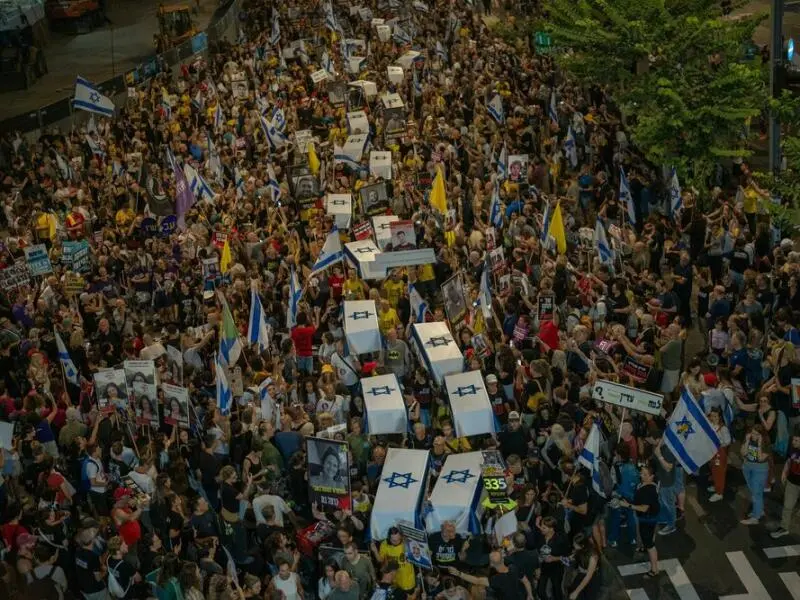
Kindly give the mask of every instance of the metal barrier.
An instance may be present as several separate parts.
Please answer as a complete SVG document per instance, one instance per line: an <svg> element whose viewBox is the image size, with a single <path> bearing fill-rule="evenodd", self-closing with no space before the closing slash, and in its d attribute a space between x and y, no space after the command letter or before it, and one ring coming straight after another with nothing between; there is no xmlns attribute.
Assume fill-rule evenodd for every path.
<svg viewBox="0 0 800 600"><path fill-rule="evenodd" d="M116 106L124 104L129 87L138 87L145 84L156 74L163 71L165 65L177 71L183 64L189 64L201 57L207 57L210 46L222 40L234 41L238 33L239 0L234 0L222 11L218 9L205 31L197 34L190 40L159 55L155 55L129 71L102 82L95 84L101 92L113 100ZM72 110L72 96L36 109L0 121L0 132L18 132L33 142L48 128L68 128L72 125L78 125L89 118L89 112Z"/></svg>

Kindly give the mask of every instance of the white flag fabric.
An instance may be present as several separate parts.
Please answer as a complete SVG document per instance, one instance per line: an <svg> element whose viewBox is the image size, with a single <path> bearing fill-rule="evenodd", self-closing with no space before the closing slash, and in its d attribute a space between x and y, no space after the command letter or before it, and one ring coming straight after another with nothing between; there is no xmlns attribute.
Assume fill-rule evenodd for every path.
<svg viewBox="0 0 800 600"><path fill-rule="evenodd" d="M240 172L238 167L235 167L234 172L234 180L237 200L244 197L245 189L245 183L243 178Z"/></svg>
<svg viewBox="0 0 800 600"><path fill-rule="evenodd" d="M578 458L578 462L590 471L593 489L600 495L605 497L599 468L600 456L600 445L602 436L596 423L593 423L590 433Z"/></svg>
<svg viewBox="0 0 800 600"><path fill-rule="evenodd" d="M405 520L413 523L417 520L422 492L427 484L427 472L429 460L428 450L421 450L390 448L387 452L376 495L370 522L372 539L377 540L385 539L389 528L399 520Z"/></svg>
<svg viewBox="0 0 800 600"><path fill-rule="evenodd" d="M261 353L269 348L269 326L267 325L263 307L258 294L255 289L251 289L251 303L250 316L248 326L248 342L251 344L257 344Z"/></svg>
<svg viewBox="0 0 800 600"><path fill-rule="evenodd" d="M556 101L556 94L554 89L551 94L549 108L549 116L553 124L558 125L559 123L558 119L558 115Z"/></svg>
<svg viewBox="0 0 800 600"><path fill-rule="evenodd" d="M501 228L503 223L503 217L500 203L499 182L499 178L495 183L490 208L490 224L496 228Z"/></svg>
<svg viewBox="0 0 800 600"><path fill-rule="evenodd" d="M209 157L207 162L209 171L213 173L214 177L218 183L221 183L223 179L223 169L220 156L211 138L210 134L207 134L208 154Z"/></svg>
<svg viewBox="0 0 800 600"><path fill-rule="evenodd" d="M261 124L263 132L272 150L277 150L283 147L287 142L287 138L283 133L279 131L271 121L265 117L261 115Z"/></svg>
<svg viewBox="0 0 800 600"><path fill-rule="evenodd" d="M501 149L500 155L498 160L497 167L498 177L500 181L506 180L508 176L508 153L506 144L504 143Z"/></svg>
<svg viewBox="0 0 800 600"><path fill-rule="evenodd" d="M677 174L676 168L672 167L668 189L669 191L671 215L674 220L678 220L678 212L682 207L682 202L681 189Z"/></svg>
<svg viewBox="0 0 800 600"><path fill-rule="evenodd" d="M425 314L428 310L428 305L422 297L420 293L416 290L412 283L408 287L409 299L412 313L415 317L416 322L421 323L425 321Z"/></svg>
<svg viewBox="0 0 800 600"><path fill-rule="evenodd" d="M270 38L270 44L275 47L279 42L281 38L281 33L279 19L277 10L273 7L272 16L272 26Z"/></svg>
<svg viewBox="0 0 800 600"><path fill-rule="evenodd" d="M78 386L80 382L80 375L72 360L62 339L58 332L54 331L59 359L65 375L66 380Z"/></svg>
<svg viewBox="0 0 800 600"><path fill-rule="evenodd" d="M487 106L488 111L490 115L494 118L497 123L501 124L505 122L504 108L503 107L502 98L499 93L496 93L489 102Z"/></svg>
<svg viewBox="0 0 800 600"><path fill-rule="evenodd" d="M73 103L74 107L82 110L107 116L114 116L115 106L112 100L103 94L90 82L79 76L76 79Z"/></svg>
<svg viewBox="0 0 800 600"><path fill-rule="evenodd" d="M311 270L312 275L324 270L343 259L343 252L340 235L335 225L329 233L317 259Z"/></svg>
<svg viewBox="0 0 800 600"><path fill-rule="evenodd" d="M629 222L633 225L636 225L636 217L634 203L626 175L623 168L620 166L620 175L619 200L627 212Z"/></svg>
<svg viewBox="0 0 800 600"><path fill-rule="evenodd" d="M216 385L217 406L223 416L230 414L232 402L232 391L225 373L224 366L220 360L220 354L215 354Z"/></svg>
<svg viewBox="0 0 800 600"><path fill-rule="evenodd" d="M564 142L564 148L571 167L574 169L577 167L578 163L577 149L576 142L573 130L571 126L569 126L566 138Z"/></svg>
<svg viewBox="0 0 800 600"><path fill-rule="evenodd" d="M602 220L598 217L596 221L595 232L595 243L601 263L604 264L609 265L613 264L614 256L606 235L606 231Z"/></svg>
<svg viewBox="0 0 800 600"><path fill-rule="evenodd" d="M668 422L663 437L663 442L688 473L695 473L716 454L721 444L720 439L709 421L688 389L684 387L681 393L681 397Z"/></svg>
<svg viewBox="0 0 800 600"><path fill-rule="evenodd" d="M300 286L297 274L293 265L291 265L290 279L289 304L287 312L287 321L286 326L288 330L296 326L299 301L302 294L302 289Z"/></svg>
<svg viewBox="0 0 800 600"><path fill-rule="evenodd" d="M485 263L483 269L480 284L479 295L479 299L484 319L488 321L491 317L492 313L492 300L489 274L491 269L488 263Z"/></svg>

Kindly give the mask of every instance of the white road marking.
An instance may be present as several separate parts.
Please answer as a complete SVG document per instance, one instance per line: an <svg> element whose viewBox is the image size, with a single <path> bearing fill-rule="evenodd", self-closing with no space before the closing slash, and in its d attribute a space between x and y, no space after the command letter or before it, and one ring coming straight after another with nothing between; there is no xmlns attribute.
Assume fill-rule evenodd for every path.
<svg viewBox="0 0 800 600"><path fill-rule="evenodd" d="M675 589L680 600L700 600L699 596L678 559L667 559L659 562L659 567L666 573ZM623 577L644 574L650 570L650 566L648 562L635 563L618 567L619 572ZM645 600L646 594L642 596L638 596L635 600ZM629 590L629 596L638 590Z"/></svg>
<svg viewBox="0 0 800 600"><path fill-rule="evenodd" d="M771 597L752 567L744 552L728 552L726 555L732 566L734 571L738 576L747 591L745 594L740 594L721 596L719 600L771 600Z"/></svg>
<svg viewBox="0 0 800 600"><path fill-rule="evenodd" d="M631 589L626 590L630 600L649 600L649 597L644 589L640 588Z"/></svg>
<svg viewBox="0 0 800 600"><path fill-rule="evenodd" d="M770 559L786 558L791 557L800 556L800 545L790 545L788 546L784 546L764 548L765 555Z"/></svg>
<svg viewBox="0 0 800 600"><path fill-rule="evenodd" d="M786 586L793 600L800 600L800 575L793 572L781 573L779 575Z"/></svg>

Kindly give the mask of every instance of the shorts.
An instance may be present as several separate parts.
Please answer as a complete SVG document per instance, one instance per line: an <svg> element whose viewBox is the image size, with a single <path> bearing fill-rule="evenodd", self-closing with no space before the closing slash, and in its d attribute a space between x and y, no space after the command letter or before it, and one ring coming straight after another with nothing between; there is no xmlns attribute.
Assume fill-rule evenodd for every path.
<svg viewBox="0 0 800 600"><path fill-rule="evenodd" d="M655 546L654 538L656 527L656 522L642 522L640 519L639 524L639 533L643 547L648 550Z"/></svg>

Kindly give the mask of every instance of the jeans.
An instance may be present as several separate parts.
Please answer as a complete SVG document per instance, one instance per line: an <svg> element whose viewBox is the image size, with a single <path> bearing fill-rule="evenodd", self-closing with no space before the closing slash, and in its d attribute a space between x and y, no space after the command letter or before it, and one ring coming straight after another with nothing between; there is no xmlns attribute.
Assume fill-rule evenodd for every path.
<svg viewBox="0 0 800 600"><path fill-rule="evenodd" d="M313 357L301 357L297 356L297 363L298 371L309 375L313 374Z"/></svg>
<svg viewBox="0 0 800 600"><path fill-rule="evenodd" d="M661 486L659 490L659 496L661 507L658 522L664 524L669 528L675 526L677 517L676 508L676 502L679 491L678 486L674 485L670 486Z"/></svg>
<svg viewBox="0 0 800 600"><path fill-rule="evenodd" d="M636 521L635 512L632 508L619 507L610 509L608 537L608 542L617 542L620 536L621 522L623 515L627 524L627 532L631 545L635 545L636 541Z"/></svg>
<svg viewBox="0 0 800 600"><path fill-rule="evenodd" d="M754 518L760 519L764 513L763 496L769 473L769 464L766 462L761 463L759 462L745 461L743 465L743 473L752 498L752 511L750 516Z"/></svg>
<svg viewBox="0 0 800 600"><path fill-rule="evenodd" d="M792 515L794 509L800 499L800 486L787 481L785 487L781 524L782 528L788 531L790 527Z"/></svg>

